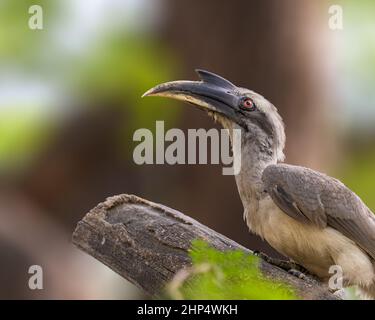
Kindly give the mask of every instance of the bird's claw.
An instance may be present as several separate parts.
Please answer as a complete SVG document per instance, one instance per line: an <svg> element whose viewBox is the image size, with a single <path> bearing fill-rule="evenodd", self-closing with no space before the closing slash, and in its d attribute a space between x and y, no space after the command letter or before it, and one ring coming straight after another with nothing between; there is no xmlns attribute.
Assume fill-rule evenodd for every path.
<svg viewBox="0 0 375 320"><path fill-rule="evenodd" d="M283 260L276 258L269 257L269 256L262 252L258 251L254 251L253 254L258 257L259 257L265 261L286 271L291 273L292 274L296 274L296 271L297 272L304 275L309 272L304 268L304 267L290 260Z"/></svg>
<svg viewBox="0 0 375 320"><path fill-rule="evenodd" d="M294 269L290 269L289 268L288 273L300 279L305 280L309 280L308 276L302 272L298 270Z"/></svg>

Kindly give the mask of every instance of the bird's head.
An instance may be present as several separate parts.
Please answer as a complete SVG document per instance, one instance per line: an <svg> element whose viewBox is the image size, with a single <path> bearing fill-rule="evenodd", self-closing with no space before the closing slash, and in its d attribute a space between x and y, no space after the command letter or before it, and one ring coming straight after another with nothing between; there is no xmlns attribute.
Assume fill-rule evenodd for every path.
<svg viewBox="0 0 375 320"><path fill-rule="evenodd" d="M167 97L188 102L207 112L222 124L225 128L230 129L236 128L242 130L243 141L252 141L256 138L263 142L269 142L271 150L279 161L284 159L283 151L285 140L284 126L281 118L276 108L262 96L248 89L237 87L229 81L220 76L210 72L202 70L196 70L202 81L174 81L161 84L147 91L143 96L160 96Z"/></svg>

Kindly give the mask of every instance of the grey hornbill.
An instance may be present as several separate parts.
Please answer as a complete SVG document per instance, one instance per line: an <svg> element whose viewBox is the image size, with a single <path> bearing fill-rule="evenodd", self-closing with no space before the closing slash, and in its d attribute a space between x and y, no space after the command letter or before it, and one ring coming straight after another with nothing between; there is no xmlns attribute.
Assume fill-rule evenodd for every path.
<svg viewBox="0 0 375 320"><path fill-rule="evenodd" d="M364 296L375 299L375 216L359 197L339 181L326 175L310 169L281 163L284 159L285 132L283 122L276 108L262 96L250 90L238 87L222 77L203 70L196 70L202 81L174 81L158 85L146 92L143 96L163 96L189 102L206 111L231 132L235 129L241 129L241 155L233 154L241 157L241 172L235 176L238 189L244 208L244 216L250 230L264 239L275 249L323 280L328 280L331 275L329 271L331 265L339 265L342 269L342 278L344 286L356 285Z"/></svg>

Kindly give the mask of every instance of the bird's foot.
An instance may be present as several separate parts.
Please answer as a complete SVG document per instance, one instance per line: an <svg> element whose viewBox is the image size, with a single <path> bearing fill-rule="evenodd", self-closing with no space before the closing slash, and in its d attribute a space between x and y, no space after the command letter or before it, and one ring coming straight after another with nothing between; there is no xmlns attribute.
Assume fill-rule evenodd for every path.
<svg viewBox="0 0 375 320"><path fill-rule="evenodd" d="M289 268L288 273L298 278L306 281L309 280L309 277L304 273L298 270L294 269L290 269Z"/></svg>
<svg viewBox="0 0 375 320"><path fill-rule="evenodd" d="M288 272L291 271L290 273L293 274L296 272L298 272L302 274L306 274L309 272L304 267L290 260L284 260L276 258L270 257L264 253L258 251L254 251L254 255L255 255L261 258L267 262L284 270Z"/></svg>

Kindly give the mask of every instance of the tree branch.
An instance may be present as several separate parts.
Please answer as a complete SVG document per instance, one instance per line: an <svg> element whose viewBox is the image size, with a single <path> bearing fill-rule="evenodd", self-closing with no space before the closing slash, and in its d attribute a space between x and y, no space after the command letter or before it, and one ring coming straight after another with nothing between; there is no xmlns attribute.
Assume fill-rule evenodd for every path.
<svg viewBox="0 0 375 320"><path fill-rule="evenodd" d="M73 234L73 243L81 249L91 255L152 296L156 295L179 270L191 265L188 253L192 240L199 238L205 241L215 248L221 251L239 249L251 255L251 251L224 236L201 224L195 220L177 211L162 205L154 203L132 195L123 194L109 198L90 211L78 224ZM272 279L285 282L294 288L299 296L304 299L318 299L325 300L338 298L328 291L326 286L313 279L302 280L262 260L260 266L264 275Z"/></svg>

